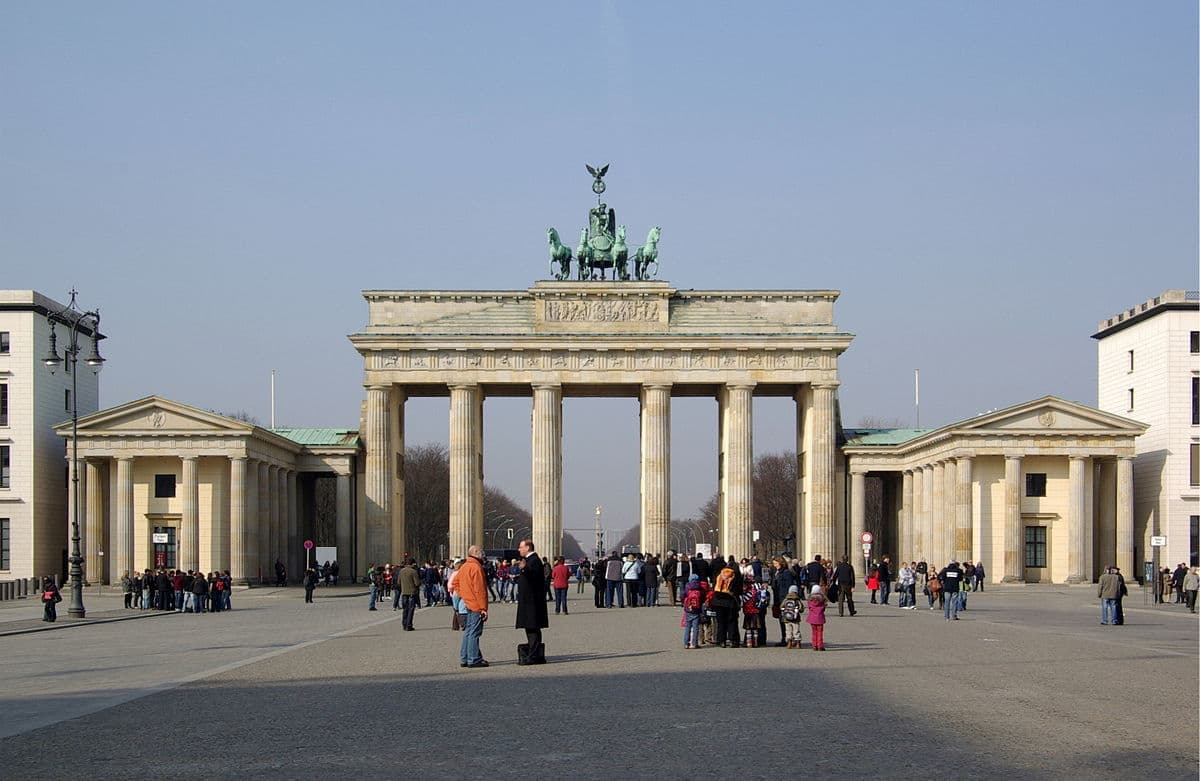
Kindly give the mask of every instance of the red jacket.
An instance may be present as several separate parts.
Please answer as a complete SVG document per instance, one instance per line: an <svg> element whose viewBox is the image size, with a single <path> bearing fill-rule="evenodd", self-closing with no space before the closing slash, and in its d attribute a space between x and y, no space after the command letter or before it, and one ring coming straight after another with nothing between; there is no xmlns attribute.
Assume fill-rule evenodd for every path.
<svg viewBox="0 0 1200 781"><path fill-rule="evenodd" d="M551 574L552 586L555 588L569 588L570 570L564 563L559 563L553 567Z"/></svg>

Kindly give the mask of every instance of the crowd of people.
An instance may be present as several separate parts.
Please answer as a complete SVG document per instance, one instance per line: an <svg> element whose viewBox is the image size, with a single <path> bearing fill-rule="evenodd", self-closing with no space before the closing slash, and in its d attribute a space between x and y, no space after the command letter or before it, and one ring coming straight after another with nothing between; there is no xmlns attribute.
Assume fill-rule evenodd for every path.
<svg viewBox="0 0 1200 781"><path fill-rule="evenodd" d="M124 572L120 580L125 609L155 610L193 613L218 612L231 609L232 578L229 571L206 573L190 570L160 568L156 571L147 568L141 572Z"/></svg>
<svg viewBox="0 0 1200 781"><path fill-rule="evenodd" d="M1181 561L1173 571L1168 567L1159 568L1154 588L1154 600L1156 604L1166 604L1171 603L1178 604L1186 606L1192 614L1196 612L1197 593L1200 588L1200 567L1189 567Z"/></svg>

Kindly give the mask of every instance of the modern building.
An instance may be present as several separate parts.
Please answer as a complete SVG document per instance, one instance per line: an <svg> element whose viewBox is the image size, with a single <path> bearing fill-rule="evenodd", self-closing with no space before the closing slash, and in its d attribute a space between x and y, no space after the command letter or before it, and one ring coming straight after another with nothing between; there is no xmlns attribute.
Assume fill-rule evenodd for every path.
<svg viewBox="0 0 1200 781"><path fill-rule="evenodd" d="M53 374L42 361L50 347L50 314L64 309L60 303L32 290L0 290L0 581L65 573L69 539L68 469L63 442L52 427L72 417L72 380L70 361ZM81 415L98 409L99 377L80 360L76 367L77 408ZM56 327L61 357L64 340L64 323ZM83 330L80 338L91 339L91 331Z"/></svg>
<svg viewBox="0 0 1200 781"><path fill-rule="evenodd" d="M1200 295L1197 291L1169 290L1101 321L1092 337L1097 340L1098 408L1148 424L1147 433L1138 439L1134 467L1135 492L1134 503L1135 552L1139 575L1145 562L1155 560L1152 537L1166 537L1157 562L1173 567L1182 562L1200 566Z"/></svg>

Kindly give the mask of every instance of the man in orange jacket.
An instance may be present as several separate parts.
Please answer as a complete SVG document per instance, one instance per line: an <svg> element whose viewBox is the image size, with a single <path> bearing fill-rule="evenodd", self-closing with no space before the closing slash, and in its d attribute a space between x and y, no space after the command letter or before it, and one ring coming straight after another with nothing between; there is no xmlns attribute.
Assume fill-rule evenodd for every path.
<svg viewBox="0 0 1200 781"><path fill-rule="evenodd" d="M488 596L482 549L476 544L469 548L468 555L455 580L455 590L466 608L465 622L460 649L460 666L469 668L488 667L489 663L483 659L479 646L479 642L487 616Z"/></svg>

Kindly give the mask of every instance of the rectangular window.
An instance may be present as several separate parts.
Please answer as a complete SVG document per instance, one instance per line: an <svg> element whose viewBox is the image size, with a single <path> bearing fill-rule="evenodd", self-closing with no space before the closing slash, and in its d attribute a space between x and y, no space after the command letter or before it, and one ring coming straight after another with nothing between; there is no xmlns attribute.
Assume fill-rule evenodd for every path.
<svg viewBox="0 0 1200 781"><path fill-rule="evenodd" d="M1044 473L1026 473L1026 491L1025 495L1028 497L1046 497L1046 479L1047 475Z"/></svg>
<svg viewBox="0 0 1200 781"><path fill-rule="evenodd" d="M1134 389L1131 387L1128 391L1128 410L1133 412L1134 408Z"/></svg>
<svg viewBox="0 0 1200 781"><path fill-rule="evenodd" d="M176 496L176 476L173 474L155 474L155 498L172 498Z"/></svg>
<svg viewBox="0 0 1200 781"><path fill-rule="evenodd" d="M1134 371L1134 351L1129 349L1128 354L1128 371L1130 372Z"/></svg>
<svg viewBox="0 0 1200 781"><path fill-rule="evenodd" d="M1191 419L1192 425L1200 425L1200 377L1191 377Z"/></svg>
<svg viewBox="0 0 1200 781"><path fill-rule="evenodd" d="M1189 448L1190 458L1190 486L1200 486L1200 443L1191 443Z"/></svg>
<svg viewBox="0 0 1200 781"><path fill-rule="evenodd" d="M1190 352L1193 354L1200 354L1200 331L1190 331ZM4 337L6 334L0 334L0 337ZM7 350L0 350L1 353Z"/></svg>
<svg viewBox="0 0 1200 781"><path fill-rule="evenodd" d="M152 542L154 555L154 567L159 568L176 568L176 528L171 526L154 527L152 540L157 540Z"/></svg>
<svg viewBox="0 0 1200 781"><path fill-rule="evenodd" d="M0 447L0 488L10 488L10 446L4 445Z"/></svg>
<svg viewBox="0 0 1200 781"><path fill-rule="evenodd" d="M1043 568L1047 566L1047 527L1041 526L1030 526L1025 528L1025 568Z"/></svg>
<svg viewBox="0 0 1200 781"><path fill-rule="evenodd" d="M8 354L10 351L10 332L4 331L0 331L0 354ZM1195 336L1195 332L1193 332L1193 336Z"/></svg>
<svg viewBox="0 0 1200 781"><path fill-rule="evenodd" d="M71 410L71 393L70 389L64 389L64 407L65 411L70 412Z"/></svg>
<svg viewBox="0 0 1200 781"><path fill-rule="evenodd" d="M5 383L0 383L0 426L8 426L8 385ZM1193 386L1195 389L1195 382Z"/></svg>
<svg viewBox="0 0 1200 781"><path fill-rule="evenodd" d="M1195 567L1200 565L1200 515L1191 515L1190 520L1190 566Z"/></svg>
<svg viewBox="0 0 1200 781"><path fill-rule="evenodd" d="M8 518L0 518L0 571L6 571L11 569L11 543L10 539L11 531L11 520Z"/></svg>

